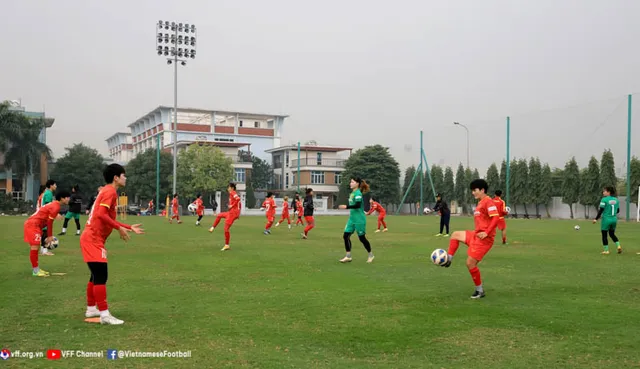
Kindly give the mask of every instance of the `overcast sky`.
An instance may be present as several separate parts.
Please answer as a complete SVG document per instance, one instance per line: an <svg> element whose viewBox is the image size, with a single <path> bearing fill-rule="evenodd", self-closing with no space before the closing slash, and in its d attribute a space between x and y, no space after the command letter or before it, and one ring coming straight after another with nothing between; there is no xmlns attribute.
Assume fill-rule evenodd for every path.
<svg viewBox="0 0 640 369"><path fill-rule="evenodd" d="M640 0L445 0L430 1L328 0L317 2L294 0L202 0L166 1L22 0L3 2L0 21L0 100L21 98L28 110L42 110L57 119L47 142L58 156L72 143L83 142L107 154L105 138L118 131L126 131L129 123L161 104L173 105L173 70L155 52L155 24L159 19L193 23L198 27L198 57L179 69L179 106L209 109L287 113L283 143L311 140L324 144L358 147L379 143L389 147L403 168L419 161L419 130L425 130L425 148L428 162L454 165L467 160L465 131L451 123L456 120L470 127L471 165L484 172L489 163L505 158L505 116L512 116L512 156L537 155L557 167L574 154L584 164L592 152L599 157L603 148L613 148L618 167L623 164L626 147L626 94L640 92L640 52L638 48ZM640 126L633 131L635 143L640 139ZM640 119L639 94L634 115Z"/></svg>

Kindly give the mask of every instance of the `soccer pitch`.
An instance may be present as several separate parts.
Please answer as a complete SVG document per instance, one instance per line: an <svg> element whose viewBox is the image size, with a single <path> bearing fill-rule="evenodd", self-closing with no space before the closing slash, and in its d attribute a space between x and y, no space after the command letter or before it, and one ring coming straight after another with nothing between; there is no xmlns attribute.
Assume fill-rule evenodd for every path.
<svg viewBox="0 0 640 369"><path fill-rule="evenodd" d="M300 239L301 228L275 227L270 237L262 234L265 217L241 217L232 228L231 251L220 252L223 242L222 228L210 235L207 230L213 219L207 216L202 227L194 227L195 217L184 217L184 224L168 224L163 217L128 217L127 223L142 222L147 233L123 243L114 232L108 242L109 258L108 302L111 313L126 322L121 326L104 326L84 322L85 288L90 274L80 252L74 226L61 238L55 257L40 256L40 267L50 272L65 272L66 276L31 277L28 246L22 242L23 217L0 217L2 236L0 294L0 348L25 351L68 350L192 351L189 358L122 358L110 363L104 358L64 358L55 363L42 359L9 358L0 367L51 367L78 368L114 366L144 368L516 368L628 368L640 366L640 323L638 310L640 295L640 228L635 224L619 224L618 233L625 253L602 256L599 226L582 221L508 220L509 246L495 245L480 266L487 297L478 301L469 299L475 288L465 266L466 246L462 246L451 268L435 267L428 258L435 248L447 248L447 239L436 238L438 217L387 217L389 232L374 234L375 218L369 216L369 236L376 259L367 265L365 250L353 235L353 263L341 265L338 261L344 254L342 231L347 217L317 217L317 226L306 241ZM452 231L472 228L472 218L452 218ZM572 230L574 224L581 224L581 231ZM53 225L59 233L61 221Z"/></svg>

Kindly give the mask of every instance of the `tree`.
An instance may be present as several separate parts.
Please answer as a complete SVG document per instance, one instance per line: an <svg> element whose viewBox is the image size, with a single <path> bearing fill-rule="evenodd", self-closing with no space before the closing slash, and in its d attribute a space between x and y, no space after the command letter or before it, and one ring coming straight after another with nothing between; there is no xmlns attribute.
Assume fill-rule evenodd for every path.
<svg viewBox="0 0 640 369"><path fill-rule="evenodd" d="M638 191L640 184L640 161L637 157L633 156L630 162L631 172L631 196L630 201L637 204L638 195ZM626 185L626 180L625 183Z"/></svg>
<svg viewBox="0 0 640 369"><path fill-rule="evenodd" d="M5 102L0 104L0 152L4 153L8 150L12 141L18 137L25 119L19 116L23 116L17 112L9 110L9 105Z"/></svg>
<svg viewBox="0 0 640 369"><path fill-rule="evenodd" d="M531 158L529 164L528 180L529 186L529 201L535 205L536 218L540 216L539 209L540 204L544 203L541 198L541 188L542 168L539 158Z"/></svg>
<svg viewBox="0 0 640 369"><path fill-rule="evenodd" d="M580 171L577 163L574 156L570 161L566 163L563 176L562 191L563 203L569 204L571 216L571 219L574 219L573 208L574 203L578 202L579 198L580 190Z"/></svg>
<svg viewBox="0 0 640 369"><path fill-rule="evenodd" d="M447 166L445 170L443 186L441 191L439 191L443 194L445 201L449 201L453 198L454 194L455 184L454 175L453 171L451 167Z"/></svg>
<svg viewBox="0 0 640 369"><path fill-rule="evenodd" d="M249 209L254 208L256 205L256 200L255 193L251 184L250 182L246 187L246 207Z"/></svg>
<svg viewBox="0 0 640 369"><path fill-rule="evenodd" d="M515 159L510 162L509 188L510 192L510 200L513 205L513 212L517 217L517 205L521 203L521 190L522 186L520 185L521 181L519 170L519 162Z"/></svg>
<svg viewBox="0 0 640 369"><path fill-rule="evenodd" d="M238 157L244 162L252 162L252 167L250 179L248 181L247 185L251 184L254 189L264 189L268 188L271 183L273 171L271 165L266 161L254 155L250 152L245 150L240 150L238 153Z"/></svg>
<svg viewBox="0 0 640 369"><path fill-rule="evenodd" d="M218 148L213 146L192 144L185 151L179 152L177 174L178 178L179 192L183 197L194 197L196 193L221 191L225 189L234 176L234 172L232 164L232 159L227 156Z"/></svg>
<svg viewBox="0 0 640 369"><path fill-rule="evenodd" d="M341 187L348 192L348 178L357 177L364 179L369 183L372 192L379 200L382 204L397 204L400 199L400 170L398 162L392 156L388 148L380 145L367 146L355 152L346 160Z"/></svg>
<svg viewBox="0 0 640 369"><path fill-rule="evenodd" d="M618 180L615 171L615 167L613 153L609 150L605 150L602 155L600 171L600 188L604 188L606 186L617 186Z"/></svg>
<svg viewBox="0 0 640 369"><path fill-rule="evenodd" d="M486 177L489 187L492 191L499 190L499 189L504 191L502 184L501 186L500 176L498 170L498 169L495 163L492 163L488 169L487 172Z"/></svg>
<svg viewBox="0 0 640 369"><path fill-rule="evenodd" d="M528 213L527 204L532 201L530 189L529 171L526 159L522 159L518 160L517 165L518 170L517 173L517 177L515 181L517 188L519 202L524 206L525 217L528 217Z"/></svg>
<svg viewBox="0 0 640 369"><path fill-rule="evenodd" d="M600 173L599 164L596 158L593 156L589 159L588 167L581 172L580 191L580 203L585 206L585 219L590 219L590 211L592 207L598 209L601 191L600 182Z"/></svg>
<svg viewBox="0 0 640 369"><path fill-rule="evenodd" d="M445 187L443 170L442 167L441 167L437 165L433 165L431 169L431 174L434 185L434 190L435 188L436 193L443 192L443 194L446 190ZM450 191L453 192L452 188Z"/></svg>
<svg viewBox="0 0 640 369"><path fill-rule="evenodd" d="M460 163L457 169L455 179L454 195L453 198L457 202L459 207L463 207L465 203L466 199L466 189L467 185L468 185L466 181L464 168L462 164Z"/></svg>
<svg viewBox="0 0 640 369"><path fill-rule="evenodd" d="M50 176L56 180L59 188L67 190L71 190L71 186L78 185L81 193L88 195L94 193L98 187L104 183L103 172L105 166L103 157L94 149L80 143L66 148L66 153L56 161L55 167Z"/></svg>
<svg viewBox="0 0 640 369"><path fill-rule="evenodd" d="M157 149L149 149L138 154L126 165L127 177L127 182L125 190L132 199L136 197L141 201L145 200L156 199L157 163ZM167 195L171 196L172 186L173 157L171 153L160 151L160 189L159 196L163 202ZM179 181L183 180L178 177Z"/></svg>
<svg viewBox="0 0 640 369"><path fill-rule="evenodd" d="M499 178L500 180L499 187L503 189L503 191L506 191L506 174L507 170L506 166L506 162L504 159L501 164Z"/></svg>
<svg viewBox="0 0 640 369"><path fill-rule="evenodd" d="M470 168L465 168L465 181L464 185L465 195L465 205L466 203L465 212L468 214L472 214L472 210L471 210L473 206L476 202L469 187L471 182L474 180L473 173Z"/></svg>
<svg viewBox="0 0 640 369"><path fill-rule="evenodd" d="M545 163L543 167L542 167L539 184L539 189L538 204L544 204L547 215L547 217L550 217L549 208L549 204L552 198L552 188L553 184L552 175L551 169L549 165Z"/></svg>
<svg viewBox="0 0 640 369"><path fill-rule="evenodd" d="M409 185L414 176L416 172L415 166L411 166L405 169L405 173L402 194L407 194L405 199L405 203L409 205L410 212L413 213L413 209L415 208L414 204L418 201L419 197L419 184L416 183L418 179L415 179L410 189Z"/></svg>

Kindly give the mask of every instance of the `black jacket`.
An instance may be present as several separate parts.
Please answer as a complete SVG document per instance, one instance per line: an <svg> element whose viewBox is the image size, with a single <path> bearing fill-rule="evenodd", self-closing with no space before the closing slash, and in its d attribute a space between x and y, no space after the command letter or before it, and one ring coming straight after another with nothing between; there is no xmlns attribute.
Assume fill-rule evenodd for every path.
<svg viewBox="0 0 640 369"><path fill-rule="evenodd" d="M87 207L87 210L90 211L91 211L93 205L97 197L97 193L96 195L92 196Z"/></svg>
<svg viewBox="0 0 640 369"><path fill-rule="evenodd" d="M69 207L69 212L76 213L80 213L81 211L83 198L82 197L79 193L72 193L70 198Z"/></svg>
<svg viewBox="0 0 640 369"><path fill-rule="evenodd" d="M303 205L304 211L304 216L313 216L314 211L314 207L313 196L309 195L306 195L304 199Z"/></svg>
<svg viewBox="0 0 640 369"><path fill-rule="evenodd" d="M442 215L448 215L450 214L450 210L447 203L441 199L442 200L438 200L433 210L435 212L439 211Z"/></svg>

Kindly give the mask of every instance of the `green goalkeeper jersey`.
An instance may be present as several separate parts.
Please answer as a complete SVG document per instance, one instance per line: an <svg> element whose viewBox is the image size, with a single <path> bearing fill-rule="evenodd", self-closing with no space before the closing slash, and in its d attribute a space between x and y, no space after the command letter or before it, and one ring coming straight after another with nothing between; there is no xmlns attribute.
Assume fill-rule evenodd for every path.
<svg viewBox="0 0 640 369"><path fill-rule="evenodd" d="M619 202L617 198L612 196L602 197L599 207L602 209L604 209L602 215L603 221L617 221L617 215L619 211Z"/></svg>
<svg viewBox="0 0 640 369"><path fill-rule="evenodd" d="M350 215L349 220L353 223L366 223L366 217L364 212L362 202L363 204L363 196L361 190L357 189L351 193L349 199L349 206L352 206L359 202L360 202L360 206L356 208L350 208Z"/></svg>

